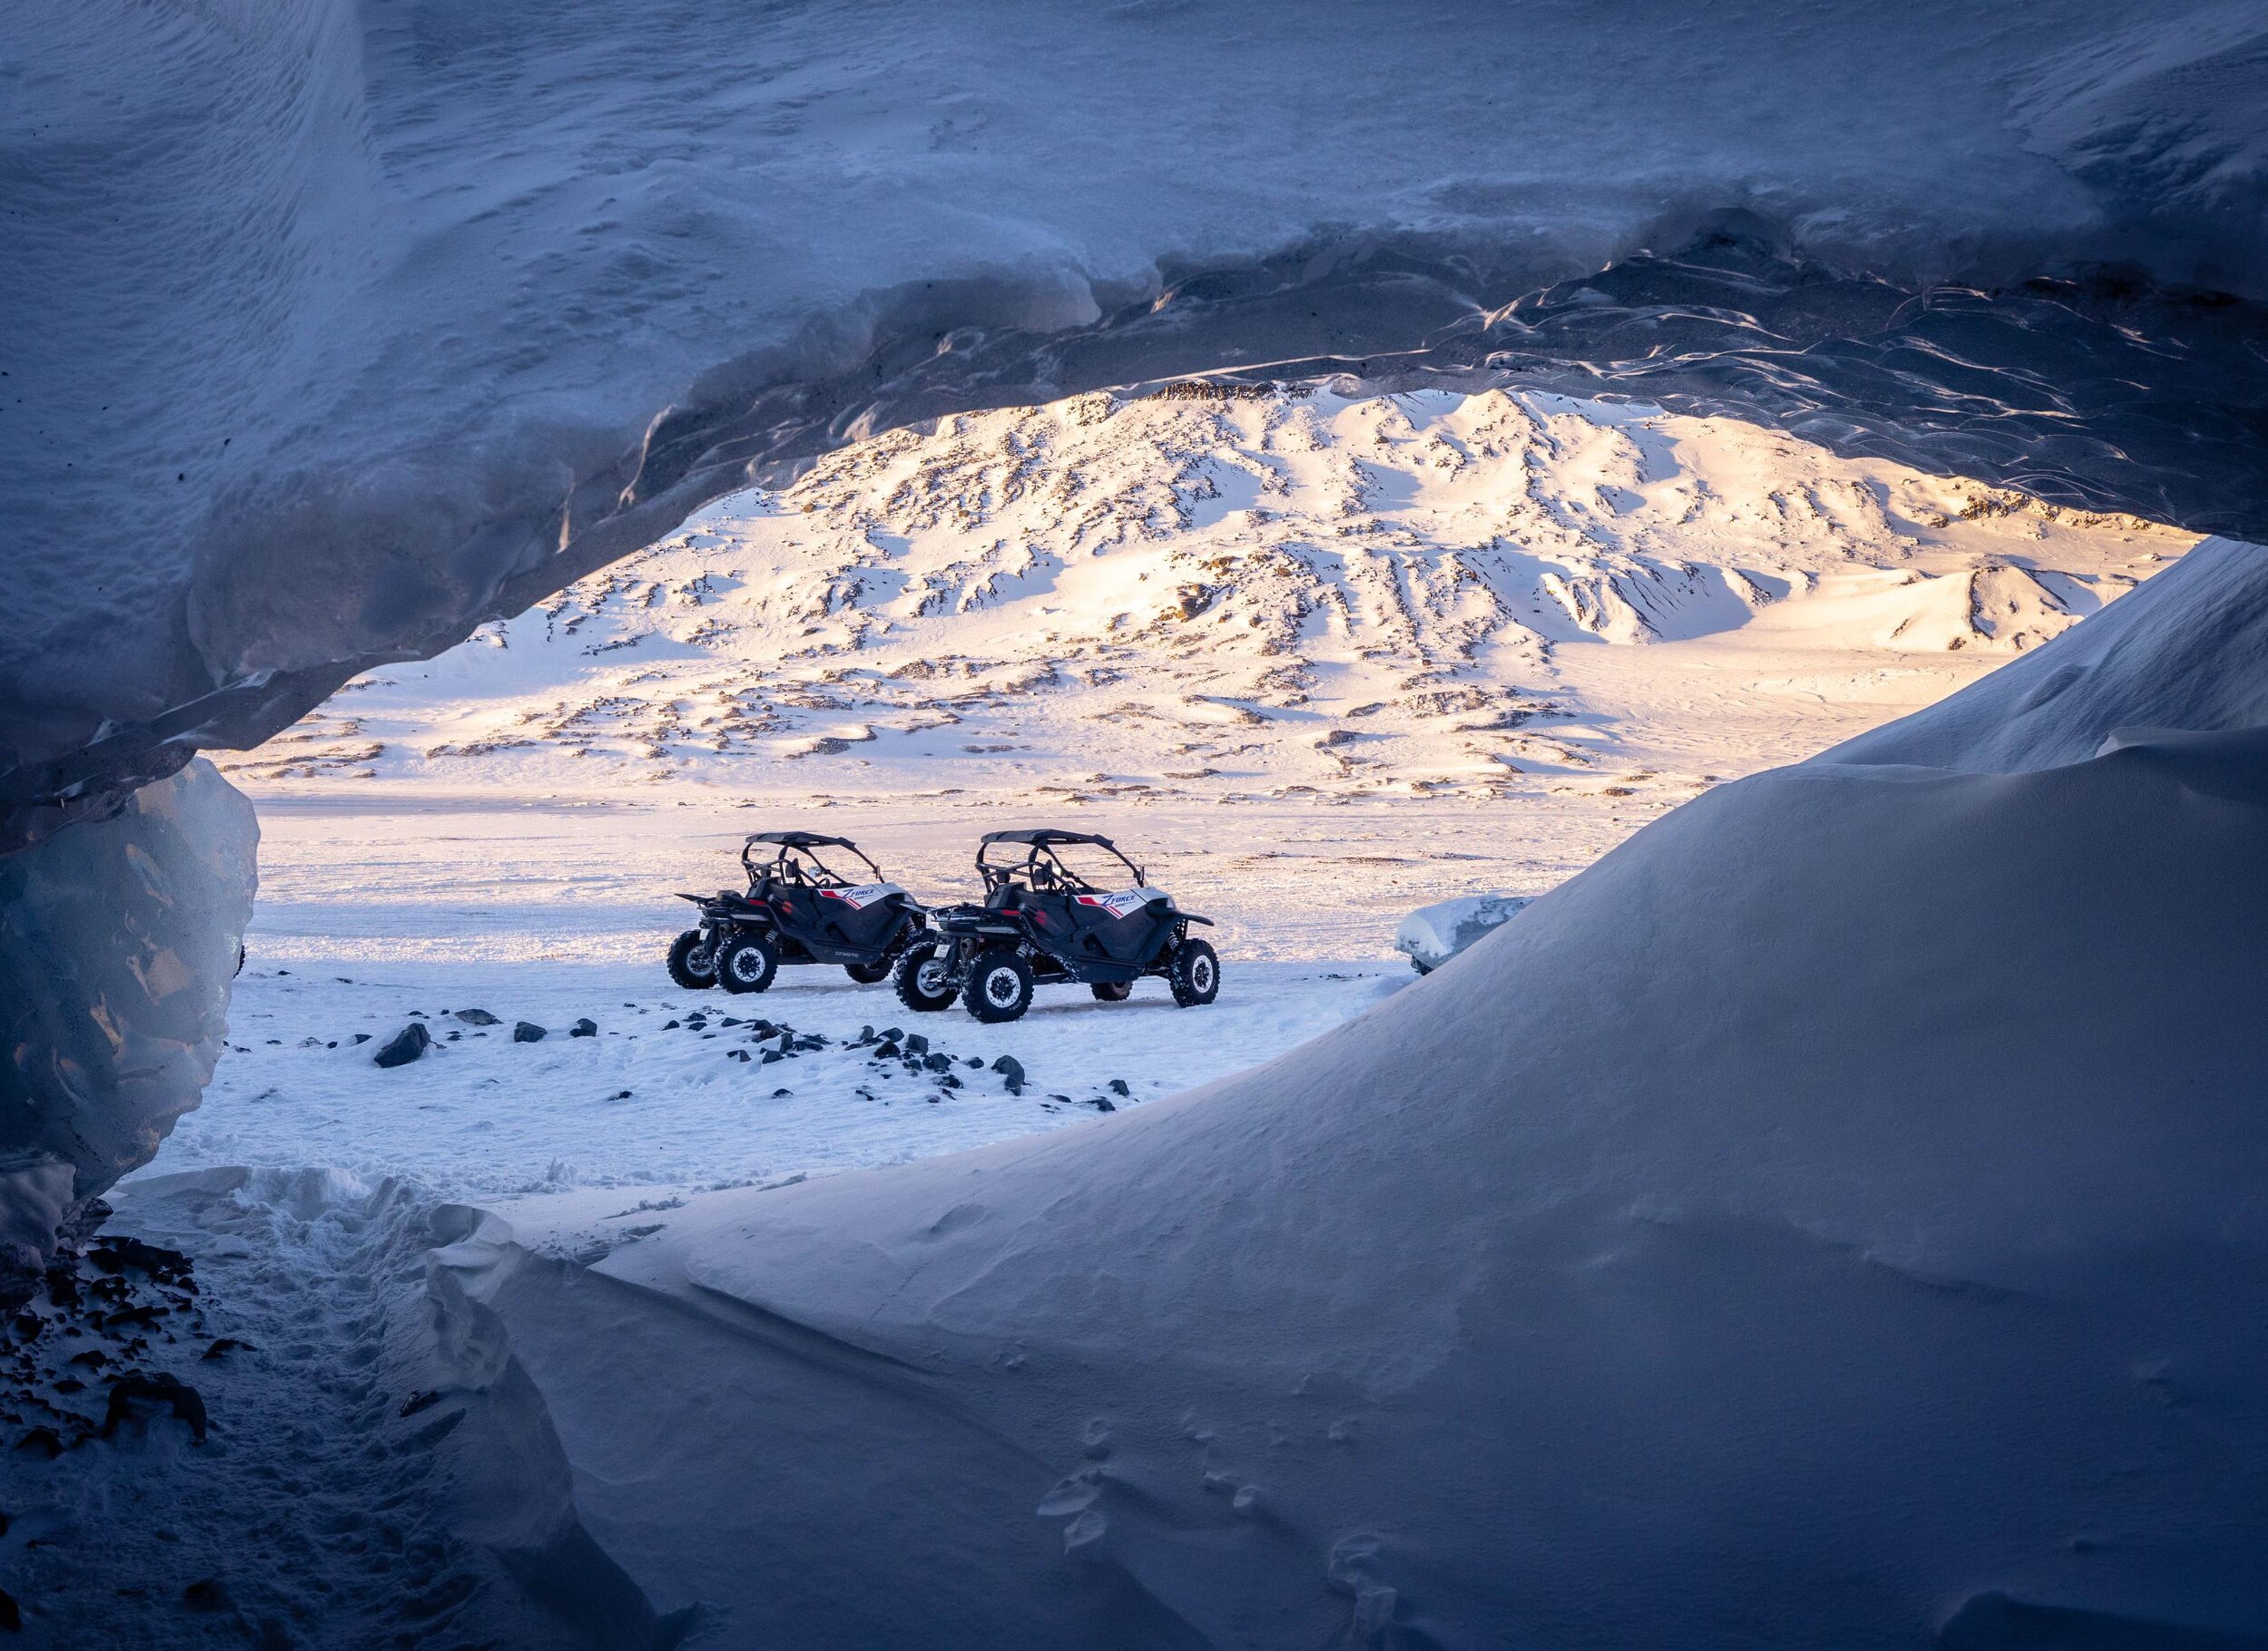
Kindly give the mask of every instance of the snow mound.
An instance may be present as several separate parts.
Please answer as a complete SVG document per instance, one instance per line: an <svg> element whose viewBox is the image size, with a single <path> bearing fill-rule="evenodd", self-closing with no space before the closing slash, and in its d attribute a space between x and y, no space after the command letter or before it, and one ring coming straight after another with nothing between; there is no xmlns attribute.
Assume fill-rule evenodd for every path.
<svg viewBox="0 0 2268 1651"><path fill-rule="evenodd" d="M2080 1626L2107 1646L2268 1633L2252 1489L2268 1466L2260 1298L2268 1267L2268 1023L2255 1001L2268 965L2268 730L2201 729L2006 774L1822 760L1721 787L1656 823L1427 980L1261 1069L1097 1125L900 1169L713 1199L600 1269L630 1291L529 1266L487 1285L585 1470L585 1514L651 1594L719 1601L776 1632L879 1645L1852 1645L2045 1643ZM730 1430L676 1419L743 1394ZM2038 656L2088 656L2091 622ZM793 1494L748 1498L755 1475Z"/></svg>

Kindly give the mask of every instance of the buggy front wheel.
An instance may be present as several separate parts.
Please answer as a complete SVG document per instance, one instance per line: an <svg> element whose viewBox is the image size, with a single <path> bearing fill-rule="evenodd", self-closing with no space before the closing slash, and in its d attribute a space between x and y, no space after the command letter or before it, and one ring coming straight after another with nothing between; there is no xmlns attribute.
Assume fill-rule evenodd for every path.
<svg viewBox="0 0 2268 1651"><path fill-rule="evenodd" d="M956 994L949 977L943 949L933 943L921 943L909 947L897 961L895 972L895 983L897 997L905 1007L917 1012L935 1012L949 1008Z"/></svg>
<svg viewBox="0 0 2268 1651"><path fill-rule="evenodd" d="M963 996L968 1009L982 1022L995 1024L1014 1020L1025 1013L1031 1001L1035 981L1029 965L1018 953L1002 948L983 952L974 965Z"/></svg>
<svg viewBox="0 0 2268 1651"><path fill-rule="evenodd" d="M667 972L673 982L684 990L703 990L717 986L715 950L704 931L696 928L681 933L671 946L667 958Z"/></svg>
<svg viewBox="0 0 2268 1651"><path fill-rule="evenodd" d="M1126 1001L1131 994L1132 982L1095 982L1091 987L1093 995L1098 1002L1115 1002Z"/></svg>
<svg viewBox="0 0 2268 1651"><path fill-rule="evenodd" d="M714 968L718 980L729 994L761 993L771 984L777 967L777 953L769 938L760 932L747 932L733 936L717 947Z"/></svg>
<svg viewBox="0 0 2268 1651"><path fill-rule="evenodd" d="M1174 951L1168 966L1168 980L1174 1002L1182 1008L1211 1004L1217 997L1219 983L1219 966L1216 950L1204 940L1185 940Z"/></svg>

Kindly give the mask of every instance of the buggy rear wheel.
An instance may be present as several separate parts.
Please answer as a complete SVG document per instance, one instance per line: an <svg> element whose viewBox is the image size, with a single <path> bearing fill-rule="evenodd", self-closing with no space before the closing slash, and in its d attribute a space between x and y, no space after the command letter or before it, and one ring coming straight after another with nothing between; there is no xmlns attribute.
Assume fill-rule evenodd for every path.
<svg viewBox="0 0 2268 1651"><path fill-rule="evenodd" d="M671 945L667 958L667 972L674 983L686 990L711 989L718 984L714 950L704 930L696 928L681 933Z"/></svg>
<svg viewBox="0 0 2268 1651"><path fill-rule="evenodd" d="M892 961L887 958L870 964L843 965L845 972L852 981L864 987L878 984L889 978L892 972Z"/></svg>
<svg viewBox="0 0 2268 1651"><path fill-rule="evenodd" d="M1168 980L1175 1003L1182 1008L1211 1004L1217 997L1219 983L1219 967L1217 953L1206 941L1191 939L1184 941L1175 950L1168 966Z"/></svg>
<svg viewBox="0 0 2268 1651"><path fill-rule="evenodd" d="M949 977L943 949L932 942L923 942L909 947L897 962L895 972L895 989L901 1002L915 1012L935 1012L949 1008L956 994Z"/></svg>
<svg viewBox="0 0 2268 1651"><path fill-rule="evenodd" d="M752 931L736 934L716 949L715 969L718 979L727 992L736 994L761 993L771 984L777 967L777 953L768 936Z"/></svg>
<svg viewBox="0 0 2268 1651"><path fill-rule="evenodd" d="M1011 1021L1024 1014L1031 1002L1035 980L1029 965L1016 951L994 948L981 954L973 967L963 995L967 1008L978 1020L990 1024Z"/></svg>
<svg viewBox="0 0 2268 1651"><path fill-rule="evenodd" d="M1092 994L1098 1002L1115 1002L1126 1001L1131 994L1132 982L1097 982L1091 985Z"/></svg>

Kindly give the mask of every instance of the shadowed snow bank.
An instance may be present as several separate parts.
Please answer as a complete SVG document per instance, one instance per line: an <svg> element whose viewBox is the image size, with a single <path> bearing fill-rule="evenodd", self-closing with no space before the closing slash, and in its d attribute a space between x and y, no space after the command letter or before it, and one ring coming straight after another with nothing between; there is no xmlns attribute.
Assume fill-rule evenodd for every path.
<svg viewBox="0 0 2268 1651"><path fill-rule="evenodd" d="M703 1200L585 1278L500 1257L483 1284L576 1463L584 1523L654 1599L715 1608L724 1644L1410 1646L2014 1644L2082 1624L2106 1647L2268 1635L2253 1489L2268 1462L2258 1295L2268 1283L2268 1028L2253 1001L2268 966L2268 737L2233 692L2213 723L2060 765L1999 774L1822 760L1724 786L1665 818L1423 982L1260 1070L1093 1126L900 1169ZM2132 635L2212 613L2251 553L2230 546L2167 576L2124 609ZM2250 627L2208 662L2157 654L2162 670L2250 669ZM2033 669L2092 658L2093 619L2041 650ZM2124 693L2164 702L2140 654ZM2092 710L2113 727L2132 720L2106 691Z"/></svg>

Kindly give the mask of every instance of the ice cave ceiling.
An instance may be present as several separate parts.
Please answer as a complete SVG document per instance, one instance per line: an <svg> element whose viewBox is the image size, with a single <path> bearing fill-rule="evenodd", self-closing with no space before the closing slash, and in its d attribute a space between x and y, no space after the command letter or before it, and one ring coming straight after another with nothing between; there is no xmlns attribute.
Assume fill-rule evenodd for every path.
<svg viewBox="0 0 2268 1651"><path fill-rule="evenodd" d="M1410 9L1385 35L1363 5L909 6L673 4L626 28L620 7L305 4L256 22L225 6L123 11L29 0L0 22L10 116L0 165L15 267L0 334L10 450L0 498L18 547L0 605L0 790L5 846L213 745L256 743L368 663L429 653L658 535L703 499L862 431L962 408L1185 373L1518 376L1778 421L1817 439L2224 531L2261 532L2268 352L2257 280L2268 33L2250 5L2188 7L2141 22L2110 1L1833 10L1778 0L1706 9L1632 4L1629 27L1600 31L1591 7L1537 4L1495 15L1479 43L1462 8Z"/></svg>

